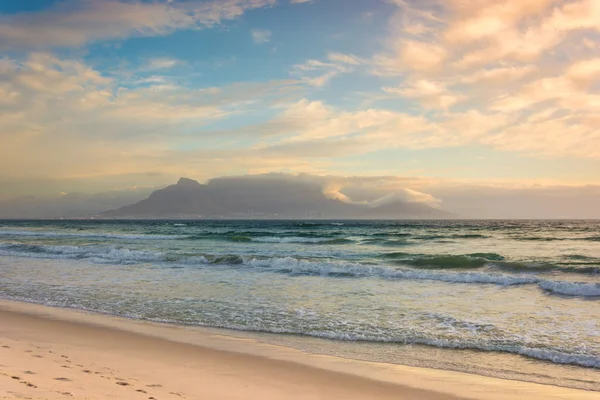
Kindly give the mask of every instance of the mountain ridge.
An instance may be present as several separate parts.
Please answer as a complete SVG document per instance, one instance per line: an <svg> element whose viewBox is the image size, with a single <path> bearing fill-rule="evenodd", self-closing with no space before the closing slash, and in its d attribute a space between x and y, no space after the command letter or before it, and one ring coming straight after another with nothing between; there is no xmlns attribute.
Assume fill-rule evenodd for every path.
<svg viewBox="0 0 600 400"><path fill-rule="evenodd" d="M425 219L450 218L454 215L422 203L397 201L372 207L363 204L353 203L327 197L318 184L307 182L283 180L270 180L218 179L202 184L192 179L181 177L176 184L152 192L148 198L123 207L101 213L101 218L191 218L214 219L391 219Z"/></svg>

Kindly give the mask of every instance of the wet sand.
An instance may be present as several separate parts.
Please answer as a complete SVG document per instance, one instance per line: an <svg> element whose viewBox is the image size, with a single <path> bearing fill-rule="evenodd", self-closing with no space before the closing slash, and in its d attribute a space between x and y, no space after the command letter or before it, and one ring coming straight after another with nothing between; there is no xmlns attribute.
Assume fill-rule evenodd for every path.
<svg viewBox="0 0 600 400"><path fill-rule="evenodd" d="M598 393L538 384L484 377L464 373L359 361L307 353L294 349L261 343L254 340L210 333L191 328L132 320L109 316L8 301L0 301L0 399L146 399L150 400L179 399L411 399L437 400L448 399L597 399Z"/></svg>

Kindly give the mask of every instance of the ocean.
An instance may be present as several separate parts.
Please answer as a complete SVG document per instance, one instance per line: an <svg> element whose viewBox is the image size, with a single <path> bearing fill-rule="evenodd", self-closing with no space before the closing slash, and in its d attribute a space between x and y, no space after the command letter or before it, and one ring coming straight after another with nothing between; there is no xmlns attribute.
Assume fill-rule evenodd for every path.
<svg viewBox="0 0 600 400"><path fill-rule="evenodd" d="M600 391L600 221L323 221L213 221L13 220L0 222L0 298L99 312L125 317L213 329L226 329L239 335L316 352L360 359L448 369Z"/></svg>

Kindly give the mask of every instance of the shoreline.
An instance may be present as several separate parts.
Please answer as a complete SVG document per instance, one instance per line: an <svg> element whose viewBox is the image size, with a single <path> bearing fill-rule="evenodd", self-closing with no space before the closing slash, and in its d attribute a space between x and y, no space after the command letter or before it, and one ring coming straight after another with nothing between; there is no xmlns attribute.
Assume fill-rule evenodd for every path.
<svg viewBox="0 0 600 400"><path fill-rule="evenodd" d="M76 318L87 315L103 318L102 324L109 323L121 329L120 321L130 322L128 329L144 324L176 328L188 331L190 336L196 334L202 337L217 337L253 341L260 345L274 346L278 348L287 348L314 355L327 356L353 361L461 373L489 378L537 384L584 391L600 392L600 370L596 368L552 362L511 352L481 350L477 349L440 347L426 344L399 344L395 342L347 341L293 333L279 333L181 323L176 321L144 319L89 309L42 304L24 299L12 299L0 298L0 311L3 301L13 305L17 304L32 308L24 311L44 313L51 317L56 317L56 313L65 312L65 318ZM235 348L240 352L247 352L249 348ZM202 346L207 344L197 341Z"/></svg>
<svg viewBox="0 0 600 400"><path fill-rule="evenodd" d="M20 395L57 399L71 396L101 399L110 395L161 400L167 398L258 398L273 399L314 398L351 399L374 398L429 399L433 400L452 399L591 399L597 396L595 392L482 376L460 372L356 360L310 353L294 348L260 342L254 339L201 331L183 326L136 320L76 310L56 308L0 299L0 388L0 399L16 399ZM81 367L71 367L65 360L76 360Z"/></svg>

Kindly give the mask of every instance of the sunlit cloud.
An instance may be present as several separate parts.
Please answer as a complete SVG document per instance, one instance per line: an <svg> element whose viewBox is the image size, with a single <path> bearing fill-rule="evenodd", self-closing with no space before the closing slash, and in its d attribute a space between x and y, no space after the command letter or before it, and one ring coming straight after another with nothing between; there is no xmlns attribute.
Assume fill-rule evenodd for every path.
<svg viewBox="0 0 600 400"><path fill-rule="evenodd" d="M312 59L300 64L294 65L291 72L291 76L299 77L312 86L323 86L333 78L341 74L353 72L357 66L364 62L354 55L339 53L331 53L327 55L327 61L316 60Z"/></svg>
<svg viewBox="0 0 600 400"><path fill-rule="evenodd" d="M224 0L200 2L150 2L114 0L92 0L90 1L62 1L51 9L39 12L20 13L15 15L4 15L0 27L0 48L11 49L41 49L59 47L79 46L95 41L122 39L132 36L162 36L181 29L199 29L213 26L223 21L240 17L246 11L274 4L274 0Z"/></svg>

